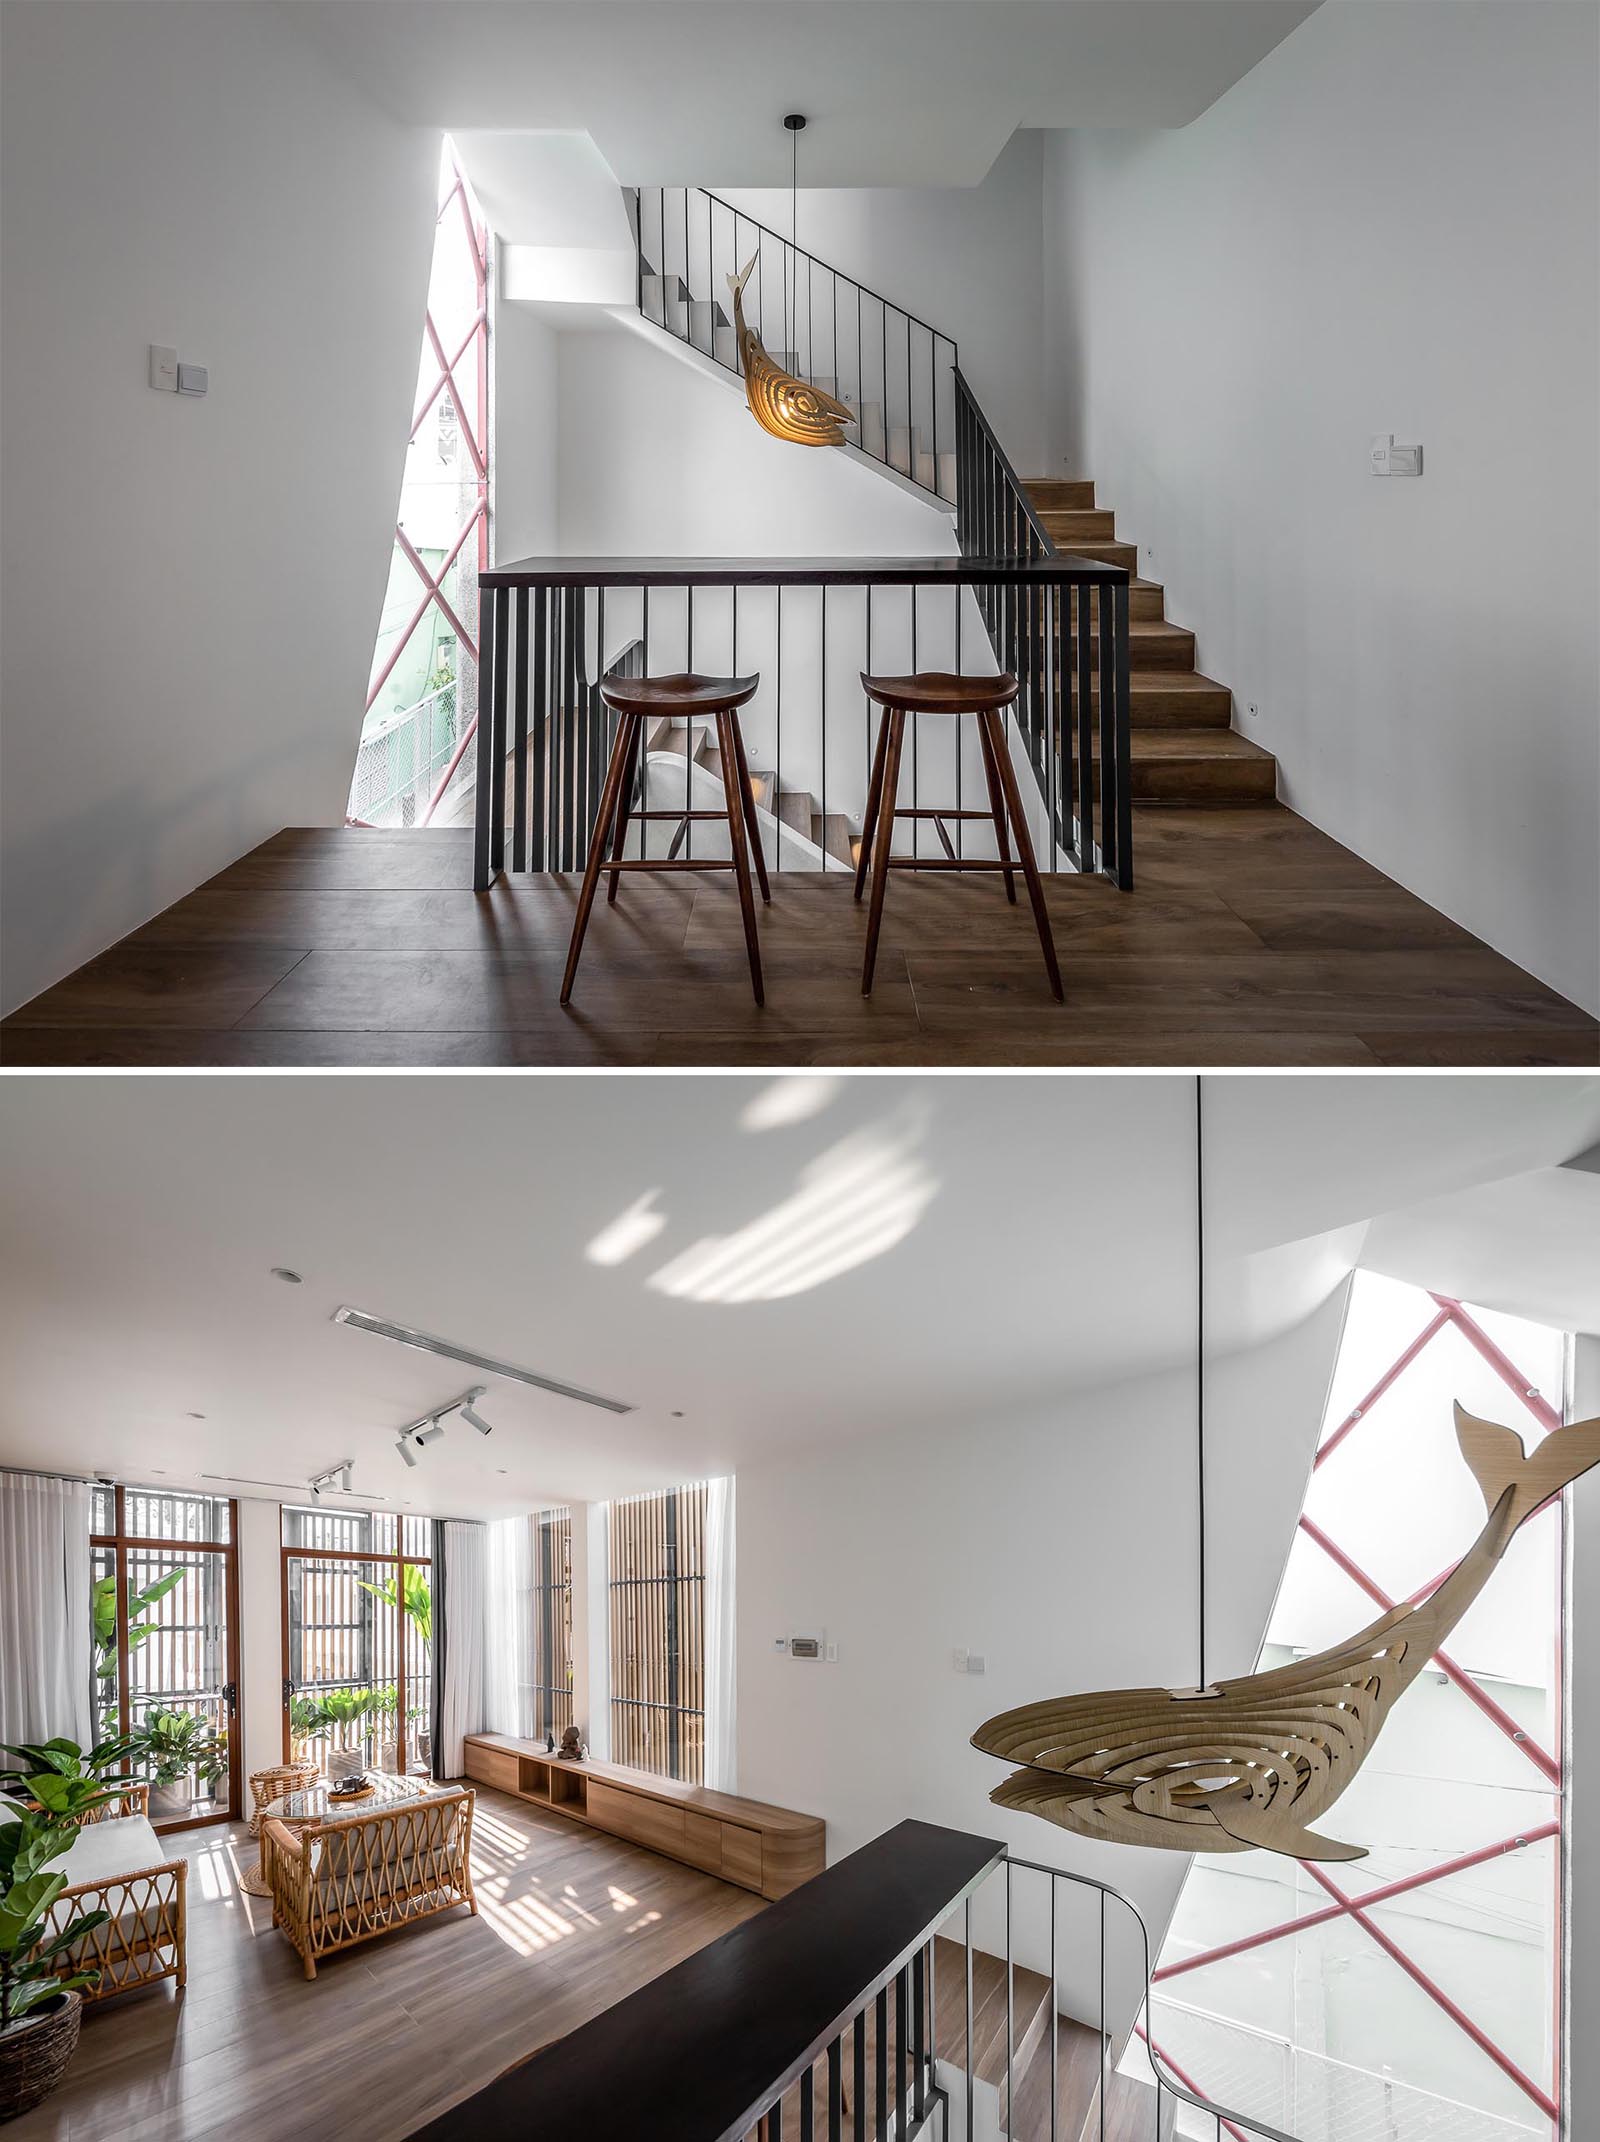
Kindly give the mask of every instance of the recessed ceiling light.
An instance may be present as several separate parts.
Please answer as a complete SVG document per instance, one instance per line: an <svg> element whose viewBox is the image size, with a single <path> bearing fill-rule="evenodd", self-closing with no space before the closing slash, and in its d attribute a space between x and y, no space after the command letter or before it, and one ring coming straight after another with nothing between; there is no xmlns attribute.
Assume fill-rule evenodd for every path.
<svg viewBox="0 0 1600 2142"><path fill-rule="evenodd" d="M270 1269L272 1276L283 1282L291 1284L302 1284L302 1278L301 1274L289 1268L281 1267L274 1267Z"/></svg>

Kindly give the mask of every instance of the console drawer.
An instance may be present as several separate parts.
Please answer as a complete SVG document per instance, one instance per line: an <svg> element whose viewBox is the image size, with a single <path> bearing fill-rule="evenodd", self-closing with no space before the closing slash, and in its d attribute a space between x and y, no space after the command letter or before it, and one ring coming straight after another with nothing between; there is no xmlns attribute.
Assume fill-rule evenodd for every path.
<svg viewBox="0 0 1600 2142"><path fill-rule="evenodd" d="M587 1815L592 1825L628 1840L675 1857L685 1857L685 1814L682 1808L613 1788L595 1778L589 1779Z"/></svg>
<svg viewBox="0 0 1600 2142"><path fill-rule="evenodd" d="M493 1747L468 1739L464 1748L464 1766L466 1775L473 1780L513 1793L519 1789L519 1758L515 1753Z"/></svg>

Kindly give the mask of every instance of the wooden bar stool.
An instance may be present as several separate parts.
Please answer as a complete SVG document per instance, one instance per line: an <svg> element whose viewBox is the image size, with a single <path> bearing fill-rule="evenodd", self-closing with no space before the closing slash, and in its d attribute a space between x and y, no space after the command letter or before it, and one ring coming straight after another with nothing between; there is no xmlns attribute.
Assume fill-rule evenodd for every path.
<svg viewBox="0 0 1600 2142"><path fill-rule="evenodd" d="M1003 713L1019 693L1014 675L964 676L941 673L876 677L863 672L860 679L869 697L883 706L872 765L855 884L855 898L860 901L870 866L872 883L862 994L871 993L888 872L892 869L947 869L1003 872L1009 902L1016 903L1014 870L1019 866L1025 879L1053 996L1061 1002L1063 989L1039 873L1007 743ZM906 715L910 713L972 714L976 718L989 798L989 809L897 808L896 797ZM895 857L890 850L896 817L991 819L999 848L997 859ZM1016 846L1016 865L1012 860L1007 824Z"/></svg>
<svg viewBox="0 0 1600 2142"><path fill-rule="evenodd" d="M562 1006L569 1002L601 871L609 870L608 904L616 899L621 871L733 870L737 880L755 1003L762 1006L764 996L750 867L752 859L763 902L771 900L747 762L735 710L752 698L760 676L715 678L691 673L660 677L607 679L600 684L602 700L620 717L592 836L560 996ZM640 781L647 724L666 716L682 719L686 726L696 718L715 720L724 791L725 809L634 810L634 786ZM630 820L724 820L730 835L731 862L703 861L677 856L624 858L623 847Z"/></svg>

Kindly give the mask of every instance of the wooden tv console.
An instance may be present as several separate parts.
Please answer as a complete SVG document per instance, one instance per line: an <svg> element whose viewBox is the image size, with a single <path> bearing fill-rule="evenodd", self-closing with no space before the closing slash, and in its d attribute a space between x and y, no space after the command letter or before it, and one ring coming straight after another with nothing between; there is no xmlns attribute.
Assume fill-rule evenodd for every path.
<svg viewBox="0 0 1600 2142"><path fill-rule="evenodd" d="M617 1765L595 1761L571 1762L549 1755L539 1742L486 1732L465 1737L464 1769L470 1779L505 1791L776 1900L823 1870L825 1863L825 1825L822 1819Z"/></svg>

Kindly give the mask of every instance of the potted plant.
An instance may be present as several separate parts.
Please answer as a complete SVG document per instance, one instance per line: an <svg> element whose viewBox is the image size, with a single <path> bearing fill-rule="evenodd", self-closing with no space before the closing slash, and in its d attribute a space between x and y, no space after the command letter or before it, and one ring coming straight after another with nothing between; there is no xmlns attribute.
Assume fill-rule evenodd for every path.
<svg viewBox="0 0 1600 2142"><path fill-rule="evenodd" d="M305 1697L297 1693L290 1697L290 1733L291 1755L297 1759L312 1757L320 1763L322 1759L315 1744L327 1741L331 1724L319 1699Z"/></svg>
<svg viewBox="0 0 1600 2142"><path fill-rule="evenodd" d="M44 1923L66 1884L66 1876L49 1865L68 1851L84 1818L113 1793L100 1778L85 1772L77 1744L56 1741L39 1748L20 1746L6 1749L27 1761L39 1754L47 1759L37 1771L8 1771L5 1776L19 1786L0 1813L0 2121L35 2107L59 2083L76 2047L81 2017L80 1989L97 1983L98 1970L62 1971L61 1960L110 1916L102 1910L82 1914L46 1940Z"/></svg>
<svg viewBox="0 0 1600 2142"><path fill-rule="evenodd" d="M203 1793L214 1796L227 1766L226 1737L212 1729L199 1714L156 1704L146 1714L137 1737L151 1774L151 1819L185 1818L189 1813L195 1796L190 1774Z"/></svg>
<svg viewBox="0 0 1600 2142"><path fill-rule="evenodd" d="M328 1774L335 1778L361 1771L365 1766L365 1734L360 1724L371 1712L374 1701L372 1692L364 1687L328 1690L320 1699L320 1709L333 1737L327 1760Z"/></svg>
<svg viewBox="0 0 1600 2142"><path fill-rule="evenodd" d="M385 1772L395 1772L398 1768L398 1689L393 1683L378 1687L372 1694L372 1713L377 1721L378 1767Z"/></svg>

